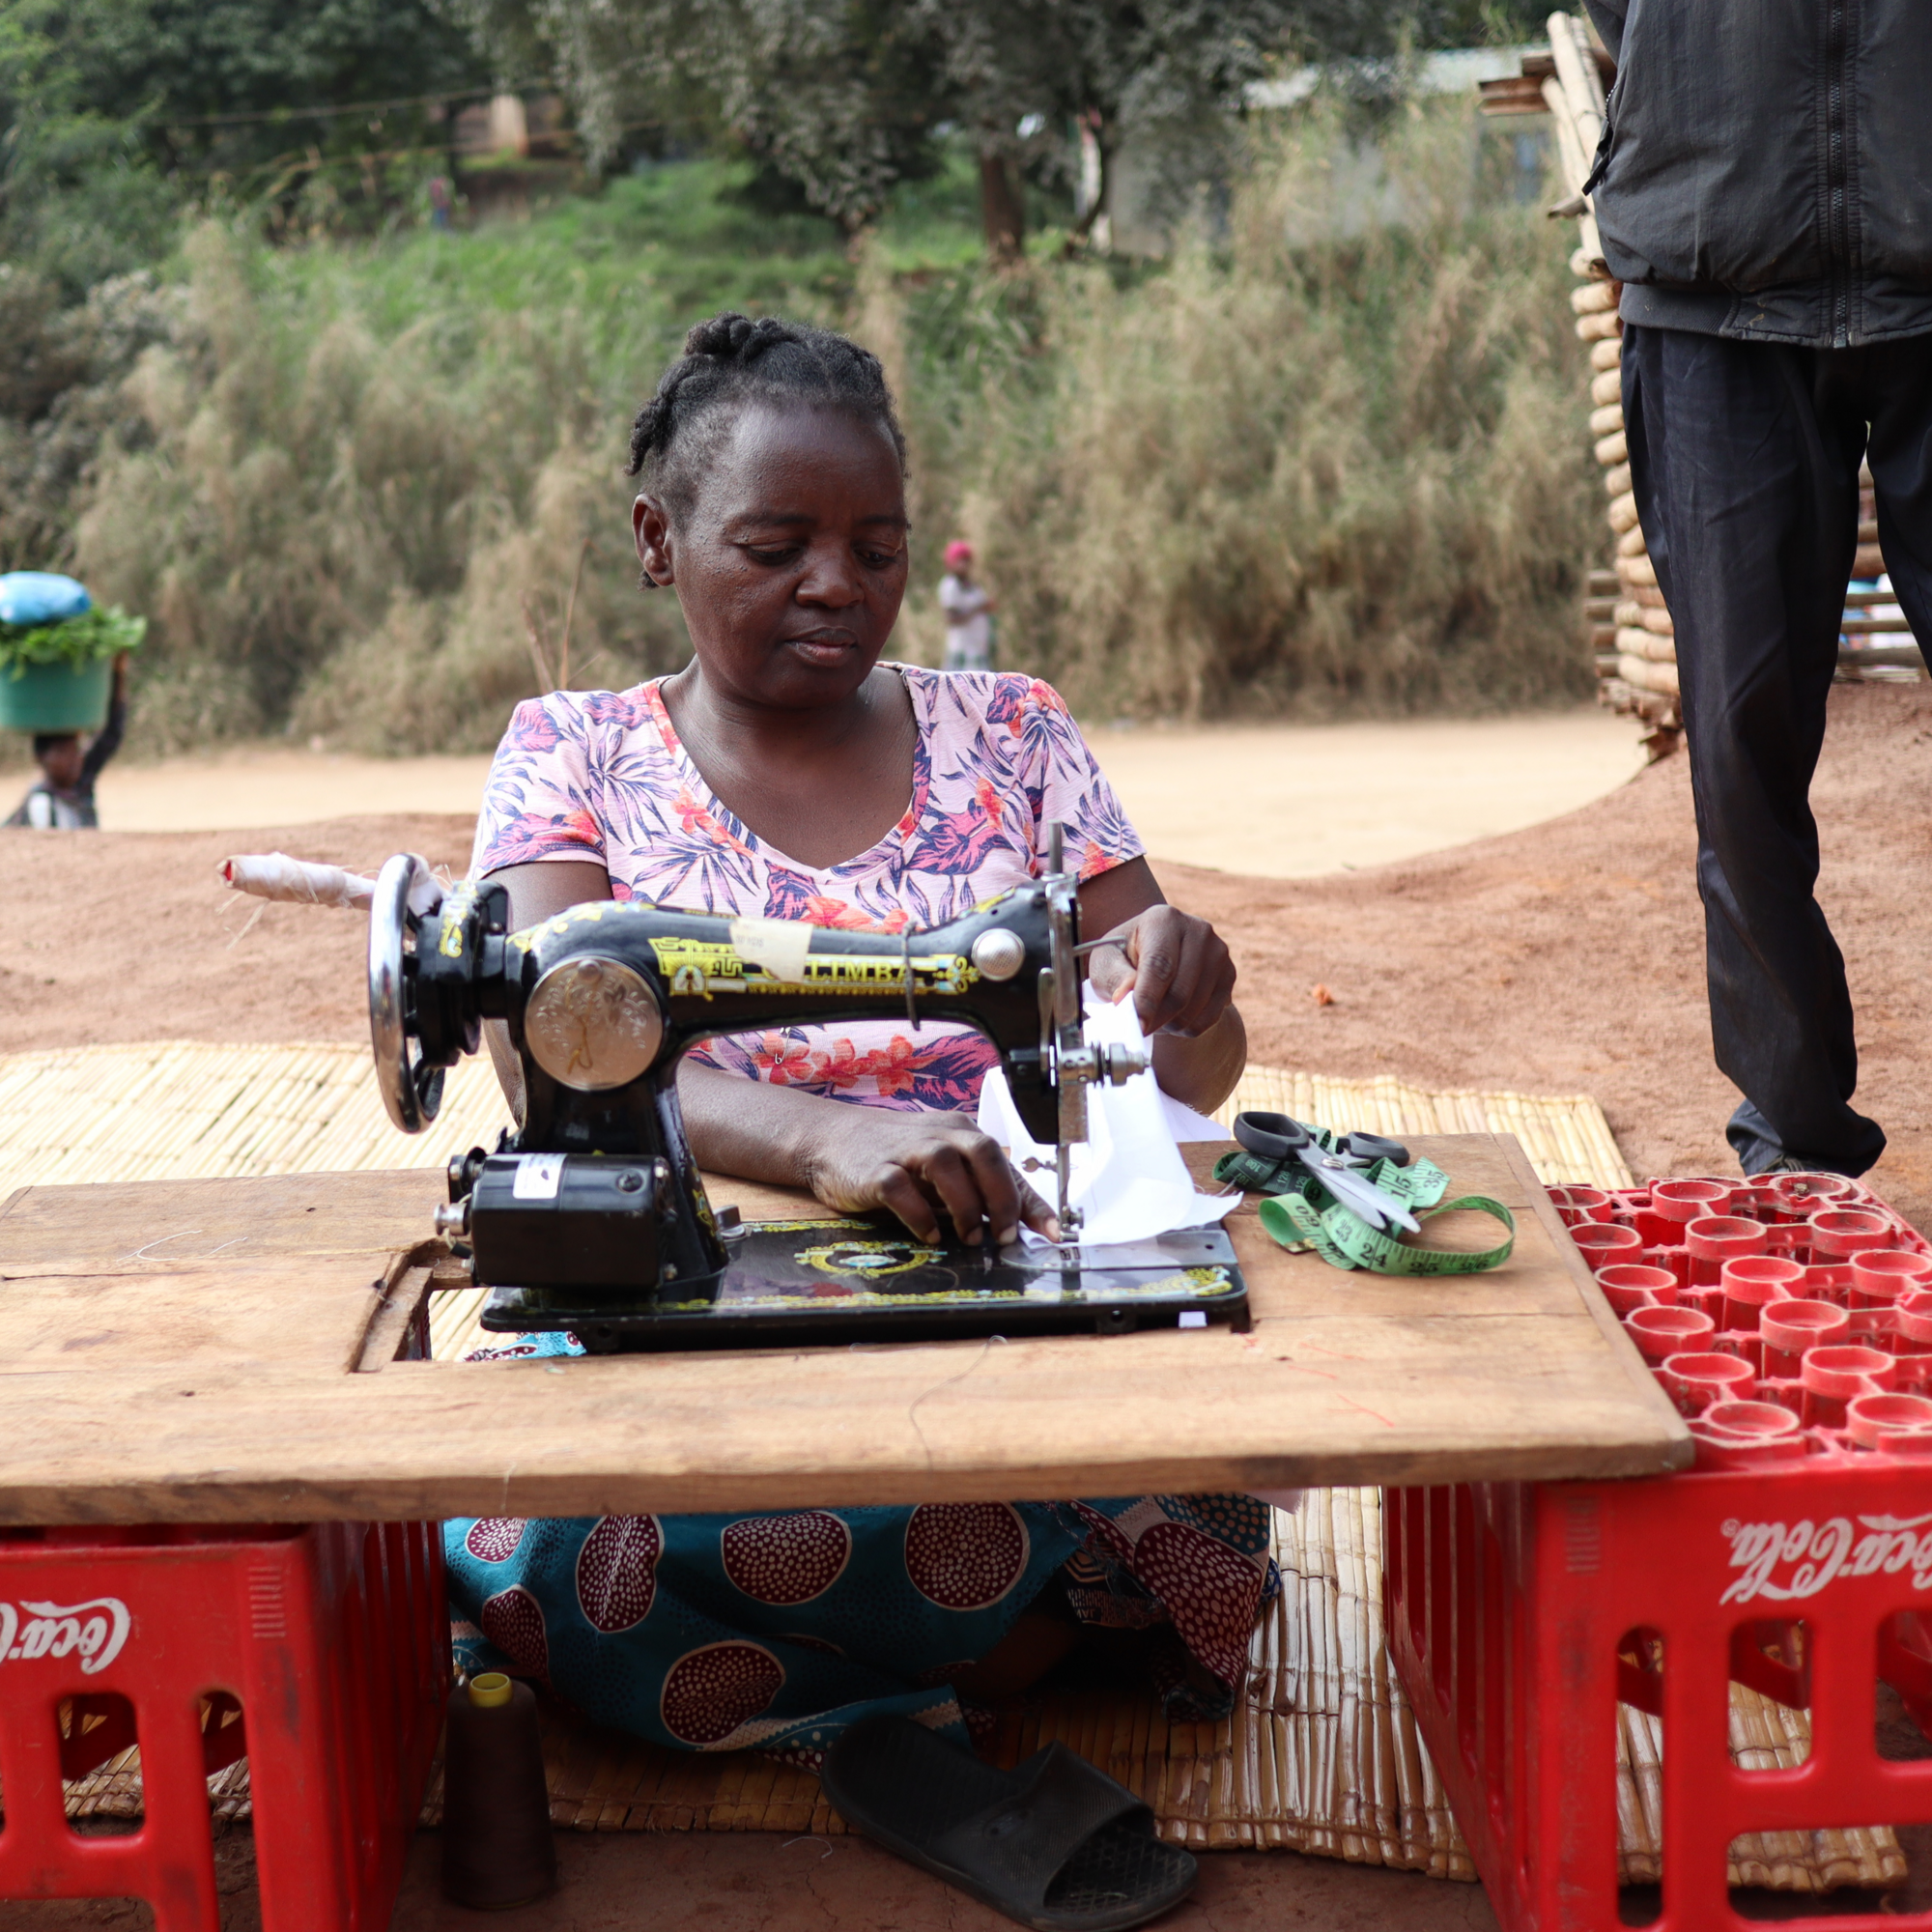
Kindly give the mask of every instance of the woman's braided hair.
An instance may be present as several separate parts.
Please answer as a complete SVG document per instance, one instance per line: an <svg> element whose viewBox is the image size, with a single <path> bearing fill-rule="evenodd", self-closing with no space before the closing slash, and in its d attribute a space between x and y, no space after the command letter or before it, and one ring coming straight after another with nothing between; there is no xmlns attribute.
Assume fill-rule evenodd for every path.
<svg viewBox="0 0 1932 1932"><path fill-rule="evenodd" d="M906 444L879 358L840 334L795 322L724 312L690 328L682 355L665 371L653 399L636 415L626 474L643 477L677 522L688 515L696 499L699 478L744 407L753 404L835 411L883 427L904 466Z"/></svg>

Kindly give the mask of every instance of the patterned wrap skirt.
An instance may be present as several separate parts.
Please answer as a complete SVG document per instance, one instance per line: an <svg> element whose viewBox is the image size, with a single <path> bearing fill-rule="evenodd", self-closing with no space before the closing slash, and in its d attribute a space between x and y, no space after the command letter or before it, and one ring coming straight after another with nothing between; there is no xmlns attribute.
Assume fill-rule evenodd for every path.
<svg viewBox="0 0 1932 1932"><path fill-rule="evenodd" d="M967 1741L968 1720L947 1680L995 1648L1027 1606L1051 1600L1084 1623L1145 1633L1139 1651L1172 1714L1188 1719L1223 1716L1240 1680L1259 1612L1278 1585L1269 1552L1269 1507L1244 1494L1096 1498L1061 1503L982 1503L559 1520L463 1519L444 1525L458 1662L465 1670L502 1668L537 1678L593 1720L668 1747L713 1750L756 1747L813 1763L845 1725L882 1712L904 1714ZM577 1353L563 1337L530 1335L474 1356Z"/></svg>

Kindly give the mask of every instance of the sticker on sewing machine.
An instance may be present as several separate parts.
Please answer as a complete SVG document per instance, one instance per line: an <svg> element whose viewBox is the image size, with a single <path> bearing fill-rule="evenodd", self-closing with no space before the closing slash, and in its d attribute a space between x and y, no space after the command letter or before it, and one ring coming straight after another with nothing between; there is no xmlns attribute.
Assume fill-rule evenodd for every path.
<svg viewBox="0 0 1932 1932"><path fill-rule="evenodd" d="M797 983L805 978L805 964L814 928L808 924L786 921L740 917L729 922L729 941L742 960L760 966L775 979L784 983Z"/></svg>
<svg viewBox="0 0 1932 1932"><path fill-rule="evenodd" d="M558 1196L566 1156L559 1153L530 1153L520 1158L513 1184L513 1198L526 1200L554 1200Z"/></svg>
<svg viewBox="0 0 1932 1932"><path fill-rule="evenodd" d="M728 946L679 936L650 938L649 945L672 996L711 997L714 986L736 992L746 990L743 963Z"/></svg>
<svg viewBox="0 0 1932 1932"><path fill-rule="evenodd" d="M450 889L442 903L437 951L443 958L460 959L464 956L465 923L473 907L476 895L474 888L467 881L460 881Z"/></svg>
<svg viewBox="0 0 1932 1932"><path fill-rule="evenodd" d="M927 1265L931 1258L930 1250L917 1243L859 1239L827 1246L808 1247L795 1255L797 1263L833 1275L845 1274L866 1278L878 1278Z"/></svg>

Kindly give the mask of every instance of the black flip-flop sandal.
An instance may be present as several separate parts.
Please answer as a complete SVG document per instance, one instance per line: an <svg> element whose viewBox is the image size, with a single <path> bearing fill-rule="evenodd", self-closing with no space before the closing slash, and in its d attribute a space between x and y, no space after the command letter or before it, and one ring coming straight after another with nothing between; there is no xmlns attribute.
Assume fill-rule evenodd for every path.
<svg viewBox="0 0 1932 1932"><path fill-rule="evenodd" d="M902 1717L882 1715L852 1725L828 1751L822 1774L824 1791L844 1819L896 1854L1036 1932L1121 1932L1150 1920L1183 1900L1196 1881L1194 1857L1156 1838L1151 1810L1119 1783L1057 1742L1009 1773L986 1765L923 1726Z"/></svg>

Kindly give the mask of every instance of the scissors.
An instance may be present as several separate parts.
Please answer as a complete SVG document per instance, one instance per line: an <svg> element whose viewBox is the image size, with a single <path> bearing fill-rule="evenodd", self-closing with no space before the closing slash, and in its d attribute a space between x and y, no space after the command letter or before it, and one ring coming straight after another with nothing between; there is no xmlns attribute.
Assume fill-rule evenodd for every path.
<svg viewBox="0 0 1932 1932"><path fill-rule="evenodd" d="M1405 1167L1410 1162L1408 1149L1394 1140L1357 1131L1337 1138L1333 1151L1324 1151L1310 1127L1283 1114L1244 1111L1234 1121L1234 1137L1245 1151L1281 1162L1295 1158L1336 1197L1378 1231L1390 1221L1411 1233L1419 1231L1419 1222L1401 1201L1370 1182L1359 1171L1383 1157Z"/></svg>

